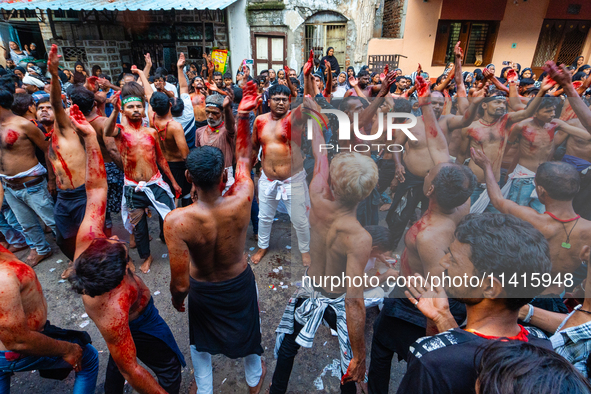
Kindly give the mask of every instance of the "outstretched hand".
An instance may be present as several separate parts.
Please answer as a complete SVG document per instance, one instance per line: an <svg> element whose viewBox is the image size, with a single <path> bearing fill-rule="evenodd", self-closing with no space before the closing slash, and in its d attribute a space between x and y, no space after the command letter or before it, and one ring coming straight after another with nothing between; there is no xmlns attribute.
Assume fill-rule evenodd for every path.
<svg viewBox="0 0 591 394"><path fill-rule="evenodd" d="M550 90L556 83L555 79L554 81L550 76L545 76L540 87L541 90L546 91ZM569 78L569 83L571 83L570 80Z"/></svg>
<svg viewBox="0 0 591 394"><path fill-rule="evenodd" d="M79 109L78 105L74 104L70 109L70 113L69 116L72 123L77 132L81 137L85 138L91 135L96 134L95 130L86 119L82 113Z"/></svg>
<svg viewBox="0 0 591 394"><path fill-rule="evenodd" d="M117 111L120 112L122 107L120 95L121 95L121 91L117 91L112 97L112 103Z"/></svg>
<svg viewBox="0 0 591 394"><path fill-rule="evenodd" d="M461 41L458 41L455 46L454 49L454 54L456 58L464 59L463 58L463 50L461 47Z"/></svg>
<svg viewBox="0 0 591 394"><path fill-rule="evenodd" d="M515 70L511 69L507 72L507 81L515 83L518 82L518 78L519 78Z"/></svg>
<svg viewBox="0 0 591 394"><path fill-rule="evenodd" d="M259 106L260 100L262 96L257 94L258 92L256 83L252 81L248 81L246 85L244 86L243 91L243 96L238 108L238 112L249 112L253 111Z"/></svg>
<svg viewBox="0 0 591 394"><path fill-rule="evenodd" d="M557 66L553 61L549 61L545 63L544 70L551 76L551 80L555 81L563 87L563 88L571 84L572 78L570 74L565 65Z"/></svg>
<svg viewBox="0 0 591 394"><path fill-rule="evenodd" d="M181 52L179 56L178 62L177 63L177 67L178 69L182 69L185 65L186 61L185 56L183 52Z"/></svg>
<svg viewBox="0 0 591 394"><path fill-rule="evenodd" d="M304 74L305 76L310 75L313 69L314 65L314 54L313 50L310 50L310 54L308 59L304 66Z"/></svg>
<svg viewBox="0 0 591 394"><path fill-rule="evenodd" d="M395 82L396 78L396 74L393 70L387 74L385 78L382 82L380 91L379 96L382 97L386 96L389 93L391 85Z"/></svg>
<svg viewBox="0 0 591 394"><path fill-rule="evenodd" d="M482 73L485 79L488 80L492 79L494 76L493 72L488 69L489 68L484 68Z"/></svg>
<svg viewBox="0 0 591 394"><path fill-rule="evenodd" d="M406 281L408 290L404 292L410 302L414 304L419 311L426 317L435 322L445 319L451 315L448 298L445 291L442 287L438 287L430 286L420 274L414 274L417 279L414 284L418 286L412 286L413 280Z"/></svg>
<svg viewBox="0 0 591 394"><path fill-rule="evenodd" d="M417 76L415 80L416 91L417 91L419 97L422 98L430 96L430 91L429 84L422 76L418 75Z"/></svg>
<svg viewBox="0 0 591 394"><path fill-rule="evenodd" d="M349 85L352 87L354 87L358 85L358 79L353 76L349 77Z"/></svg>
<svg viewBox="0 0 591 394"><path fill-rule="evenodd" d="M139 75L139 74L141 70L137 68L137 66L136 65L132 65L130 71L134 74Z"/></svg>
<svg viewBox="0 0 591 394"><path fill-rule="evenodd" d="M59 66L59 58L61 57L58 53L58 49L57 45L53 44L51 47L48 57L47 66L49 72L52 76L56 77L58 76Z"/></svg>
<svg viewBox="0 0 591 394"><path fill-rule="evenodd" d="M145 61L146 65L147 66L151 66L152 64L151 56L150 53L146 53L144 56ZM132 68L133 70L133 67Z"/></svg>
<svg viewBox="0 0 591 394"><path fill-rule="evenodd" d="M471 146L470 150L471 154L471 158L474 163L482 169L485 170L487 166L491 166L489 158L486 156L482 150L477 150Z"/></svg>

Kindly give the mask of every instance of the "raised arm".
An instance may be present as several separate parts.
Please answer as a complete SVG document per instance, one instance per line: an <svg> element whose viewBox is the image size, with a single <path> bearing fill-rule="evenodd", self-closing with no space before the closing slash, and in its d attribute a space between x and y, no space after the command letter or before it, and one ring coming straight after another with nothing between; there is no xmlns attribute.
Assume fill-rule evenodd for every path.
<svg viewBox="0 0 591 394"><path fill-rule="evenodd" d="M71 123L67 114L63 106L61 95L61 87L58 73L59 62L58 49L57 45L53 44L48 55L47 67L52 79L50 97L50 102L53 108L58 128L53 132L57 132L63 136L70 133L64 133L66 128L71 128Z"/></svg>
<svg viewBox="0 0 591 394"><path fill-rule="evenodd" d="M439 85L435 87L434 91L443 91L449 84L454 77L455 75L455 68L453 65L452 68L448 73L447 76L443 79Z"/></svg>
<svg viewBox="0 0 591 394"><path fill-rule="evenodd" d="M114 96L113 110L110 116L105 122L103 128L103 135L107 137L116 137L120 132L117 126L117 118L120 113L121 109L121 105L120 92L117 92Z"/></svg>
<svg viewBox="0 0 591 394"><path fill-rule="evenodd" d="M228 91L226 96L223 102L223 107L225 126L229 137L233 140L236 134L236 126L232 108L233 96L233 91Z"/></svg>
<svg viewBox="0 0 591 394"><path fill-rule="evenodd" d="M252 166L253 142L256 130L253 131L253 137L251 140L250 131L249 114L257 108L261 96L257 94L257 85L252 81L248 81L243 90L243 97L239 105L237 115L236 156L236 182L251 181L250 175ZM254 154L259 154L258 151Z"/></svg>
<svg viewBox="0 0 591 394"><path fill-rule="evenodd" d="M483 75L485 79L493 83L497 89L503 91L507 93L509 93L509 89L500 82L494 75L491 71L486 68L483 71Z"/></svg>
<svg viewBox="0 0 591 394"><path fill-rule="evenodd" d="M553 80L554 80L561 85L573 110L587 131L591 130L591 111L578 94L572 84L570 74L564 65L560 68L553 62L547 62L545 68Z"/></svg>
<svg viewBox="0 0 591 394"><path fill-rule="evenodd" d="M523 110L510 113L509 114L508 124L519 122L523 120L533 116L536 112L537 108L541 101L541 99L546 93L555 83L551 78L545 77L538 93L534 99L533 98L534 102L530 104L527 108Z"/></svg>
<svg viewBox="0 0 591 394"><path fill-rule="evenodd" d="M528 222L532 223L535 218L540 215L536 210L526 206L521 206L514 202L503 197L500 187L496 181L493 169L489 159L482 151L471 148L470 150L472 159L476 165L483 169L485 176L488 194L494 207L502 213L510 214Z"/></svg>
<svg viewBox="0 0 591 394"><path fill-rule="evenodd" d="M454 67L455 71L454 76L456 84L457 94L458 98L463 98L467 97L467 93L464 82L463 77L462 67L463 51L461 47L461 43L459 40L454 47Z"/></svg>
<svg viewBox="0 0 591 394"><path fill-rule="evenodd" d="M144 56L145 60L145 66L143 71L145 75L150 75L151 68L152 66L152 62L150 53L146 53Z"/></svg>
<svg viewBox="0 0 591 394"><path fill-rule="evenodd" d="M285 75L287 76L286 79L287 85L290 90L292 93L292 97L297 97L297 88L292 84L291 79L289 76L289 72L290 70L288 66L286 64L284 67Z"/></svg>
<svg viewBox="0 0 591 394"><path fill-rule="evenodd" d="M153 93L152 87L150 85L145 73L141 70L139 70L135 65L131 65L131 72L134 74L138 75L144 89L144 93L146 97L147 102L149 102Z"/></svg>
<svg viewBox="0 0 591 394"><path fill-rule="evenodd" d="M330 97L332 93L332 72L330 63L326 60L325 61L325 69L328 70L327 74L327 78L324 91L323 94L324 97Z"/></svg>
<svg viewBox="0 0 591 394"><path fill-rule="evenodd" d="M85 185L87 198L85 215L77 234L75 259L81 254L96 237L104 237L103 229L105 221L107 194L107 183L105 167L100 147L97 139L95 130L87 121L76 105L73 105L70 111L70 115L72 123L76 131L84 140L87 160L86 163L86 180Z"/></svg>
<svg viewBox="0 0 591 394"><path fill-rule="evenodd" d="M310 184L310 194L312 201L317 196L322 196L327 199L331 199L332 195L330 191L329 181L329 164L326 149L322 149L326 142L322 133L322 131L316 122L313 123L312 149L315 162L312 180ZM304 106L316 109L317 107L316 103L309 97L304 97Z"/></svg>
<svg viewBox="0 0 591 394"><path fill-rule="evenodd" d="M418 75L415 83L419 97L419 106L422 107L422 111L427 145L431 158L436 165L442 163L450 162L450 158L447 141L441 129L431 105L430 96L431 94L428 82L425 81L423 77Z"/></svg>
<svg viewBox="0 0 591 394"><path fill-rule="evenodd" d="M370 101L370 105L366 108L359 114L358 123L360 125L365 125L369 123L376 113L380 106L383 102L384 98L389 94L389 90L391 86L395 81L396 75L394 71L389 72L384 81L380 86L380 89L375 99Z"/></svg>
<svg viewBox="0 0 591 394"><path fill-rule="evenodd" d="M177 63L179 86L179 90L181 95L184 94L188 94L189 90L188 86L187 79L184 72L184 67L186 62L184 53L180 52L179 59Z"/></svg>

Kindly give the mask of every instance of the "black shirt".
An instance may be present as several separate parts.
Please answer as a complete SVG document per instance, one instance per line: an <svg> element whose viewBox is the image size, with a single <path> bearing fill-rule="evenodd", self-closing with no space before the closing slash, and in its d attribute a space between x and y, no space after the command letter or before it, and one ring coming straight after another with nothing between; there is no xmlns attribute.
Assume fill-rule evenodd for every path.
<svg viewBox="0 0 591 394"><path fill-rule="evenodd" d="M429 337L425 337L418 340L411 346L409 355L407 371L398 389L397 394L427 393L440 394L474 394L477 377L477 366L480 361L479 356L475 359L478 351L491 341L456 327L448 331ZM540 330L532 327L526 327L529 332L528 343L552 350L551 343Z"/></svg>

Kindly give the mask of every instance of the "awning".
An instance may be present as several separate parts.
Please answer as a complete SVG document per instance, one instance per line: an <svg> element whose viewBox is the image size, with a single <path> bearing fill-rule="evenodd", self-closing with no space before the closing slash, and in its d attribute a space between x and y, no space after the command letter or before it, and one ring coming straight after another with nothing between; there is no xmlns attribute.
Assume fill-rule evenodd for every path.
<svg viewBox="0 0 591 394"><path fill-rule="evenodd" d="M93 10L122 11L127 10L131 11L170 10L185 10L224 9L238 0L160 0L158 1L150 0L46 0L0 0L0 9L9 10L39 9L44 10L65 10L88 11Z"/></svg>

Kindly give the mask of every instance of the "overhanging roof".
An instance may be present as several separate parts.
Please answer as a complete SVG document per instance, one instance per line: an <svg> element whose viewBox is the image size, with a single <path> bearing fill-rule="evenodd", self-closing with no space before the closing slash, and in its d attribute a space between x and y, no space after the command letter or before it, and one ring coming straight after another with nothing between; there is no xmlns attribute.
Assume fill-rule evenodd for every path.
<svg viewBox="0 0 591 394"><path fill-rule="evenodd" d="M185 10L224 9L238 0L161 0L157 1L151 0L47 0L0 0L0 9L9 10L39 9L44 10L68 10L70 9L78 11L85 10L129 11L171 10Z"/></svg>

